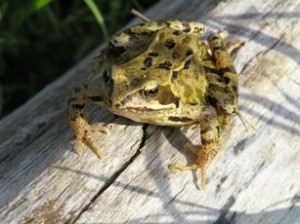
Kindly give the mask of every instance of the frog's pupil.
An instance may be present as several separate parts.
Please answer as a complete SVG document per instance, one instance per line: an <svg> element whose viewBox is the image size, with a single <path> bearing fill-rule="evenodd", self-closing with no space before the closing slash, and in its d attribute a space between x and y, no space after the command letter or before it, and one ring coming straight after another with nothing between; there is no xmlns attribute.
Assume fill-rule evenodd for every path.
<svg viewBox="0 0 300 224"><path fill-rule="evenodd" d="M150 94L154 94L158 92L156 91L159 89L155 88L154 89L150 89L149 92Z"/></svg>
<svg viewBox="0 0 300 224"><path fill-rule="evenodd" d="M158 88L155 88L148 90L148 94L151 96L153 96L157 94L158 90Z"/></svg>

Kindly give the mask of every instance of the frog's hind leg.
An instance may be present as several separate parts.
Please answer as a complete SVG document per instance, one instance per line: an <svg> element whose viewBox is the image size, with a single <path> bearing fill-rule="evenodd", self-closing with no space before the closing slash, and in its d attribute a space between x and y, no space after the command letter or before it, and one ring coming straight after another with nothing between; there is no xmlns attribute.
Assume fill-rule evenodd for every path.
<svg viewBox="0 0 300 224"><path fill-rule="evenodd" d="M215 83L211 83L211 85L215 85L222 86L221 92L219 93L215 92L210 95L215 95L215 99L216 105L214 105L218 110L222 110L226 114L230 114L234 113L238 111L237 107L238 97L238 77L235 69L230 55L226 48L225 43L223 39L220 35L213 33L208 38L209 47L210 47L217 71L220 79ZM221 80L222 83L217 83Z"/></svg>
<svg viewBox="0 0 300 224"><path fill-rule="evenodd" d="M201 141L202 145L199 147L195 147L197 158L196 163L197 167L201 169L201 186L205 188L206 182L206 173L207 167L213 160L221 149L221 137L220 133L221 129L219 123L219 121L217 117L212 118L214 119L209 120L209 122L201 128Z"/></svg>

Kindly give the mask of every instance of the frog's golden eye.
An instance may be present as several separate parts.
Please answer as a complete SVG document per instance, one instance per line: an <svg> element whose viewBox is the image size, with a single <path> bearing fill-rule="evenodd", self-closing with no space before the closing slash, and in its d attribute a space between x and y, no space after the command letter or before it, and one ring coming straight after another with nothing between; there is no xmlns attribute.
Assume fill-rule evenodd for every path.
<svg viewBox="0 0 300 224"><path fill-rule="evenodd" d="M103 73L103 79L105 83L109 83L111 80L111 69L106 69Z"/></svg>
<svg viewBox="0 0 300 224"><path fill-rule="evenodd" d="M145 98L149 99L153 99L156 95L157 97L158 91L158 87L153 87L155 88L148 89L144 89L143 94L145 97Z"/></svg>

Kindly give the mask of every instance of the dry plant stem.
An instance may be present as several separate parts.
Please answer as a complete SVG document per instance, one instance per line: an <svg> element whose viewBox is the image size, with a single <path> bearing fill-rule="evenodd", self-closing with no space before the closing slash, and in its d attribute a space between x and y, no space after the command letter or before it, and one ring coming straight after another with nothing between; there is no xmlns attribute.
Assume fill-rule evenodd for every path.
<svg viewBox="0 0 300 224"><path fill-rule="evenodd" d="M131 11L131 15L132 14L136 16L146 22L152 21L146 17L141 13L134 9L132 9Z"/></svg>

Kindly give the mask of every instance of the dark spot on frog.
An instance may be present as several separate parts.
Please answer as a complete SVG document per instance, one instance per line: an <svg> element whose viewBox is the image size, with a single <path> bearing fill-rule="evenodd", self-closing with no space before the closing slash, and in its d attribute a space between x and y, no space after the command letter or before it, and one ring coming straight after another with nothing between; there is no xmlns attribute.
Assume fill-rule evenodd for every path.
<svg viewBox="0 0 300 224"><path fill-rule="evenodd" d="M152 52L148 53L149 56L156 57L160 55L156 52Z"/></svg>
<svg viewBox="0 0 300 224"><path fill-rule="evenodd" d="M190 48L188 51L187 49L186 56L189 56L193 54L193 52Z"/></svg>
<svg viewBox="0 0 300 224"><path fill-rule="evenodd" d="M173 40L169 39L165 42L165 46L169 49L170 49L174 48L176 44L175 43Z"/></svg>
<svg viewBox="0 0 300 224"><path fill-rule="evenodd" d="M224 79L224 81L226 85L230 82L230 78L225 76Z"/></svg>
<svg viewBox="0 0 300 224"><path fill-rule="evenodd" d="M195 27L194 30L195 33L201 33L203 30L203 28L201 27Z"/></svg>
<svg viewBox="0 0 300 224"><path fill-rule="evenodd" d="M232 84L232 88L234 92L237 92L237 86L233 85Z"/></svg>
<svg viewBox="0 0 300 224"><path fill-rule="evenodd" d="M173 33L173 35L177 36L181 35L181 32L179 30L175 30Z"/></svg>
<svg viewBox="0 0 300 224"><path fill-rule="evenodd" d="M168 120L176 122L188 122L192 121L192 119L187 117L180 117L170 116L168 119Z"/></svg>
<svg viewBox="0 0 300 224"><path fill-rule="evenodd" d="M215 69L217 68L213 68L205 66L203 67L205 72L208 73L217 74L218 75L219 74L219 70Z"/></svg>
<svg viewBox="0 0 300 224"><path fill-rule="evenodd" d="M215 143L215 139L211 138L213 139L203 139L205 138L201 139L201 143L204 145L208 145L214 143Z"/></svg>
<svg viewBox="0 0 300 224"><path fill-rule="evenodd" d="M174 52L172 55L173 60L174 59L176 59L180 58L180 54L178 52Z"/></svg>
<svg viewBox="0 0 300 224"><path fill-rule="evenodd" d="M188 23L182 23L184 33L185 32L190 32L191 31L191 27L190 26Z"/></svg>
<svg viewBox="0 0 300 224"><path fill-rule="evenodd" d="M152 65L152 58L148 57L144 60L144 64L146 68L150 68Z"/></svg>
<svg viewBox="0 0 300 224"><path fill-rule="evenodd" d="M144 67L142 68L140 69L144 71L147 69Z"/></svg>
<svg viewBox="0 0 300 224"><path fill-rule="evenodd" d="M225 68L220 68L219 70L219 74L223 76L224 74L228 72L232 73L236 73L234 68L232 67L223 67Z"/></svg>
<svg viewBox="0 0 300 224"><path fill-rule="evenodd" d="M218 103L218 100L215 98L209 95L207 97L207 102L211 105L216 108Z"/></svg>
<svg viewBox="0 0 300 224"><path fill-rule="evenodd" d="M173 71L172 74L172 79L177 79L178 77L178 71Z"/></svg>
<svg viewBox="0 0 300 224"><path fill-rule="evenodd" d="M184 69L188 69L190 67L191 61L192 60L187 60L184 65Z"/></svg>
<svg viewBox="0 0 300 224"><path fill-rule="evenodd" d="M166 70L170 70L170 69L172 65L173 64L169 61L165 61L164 63L159 64L157 68L166 69Z"/></svg>

